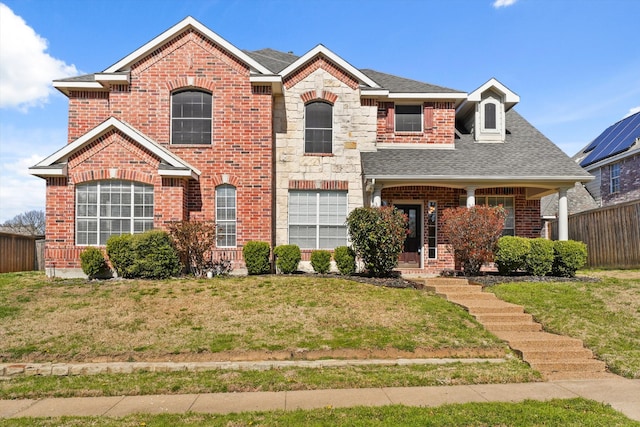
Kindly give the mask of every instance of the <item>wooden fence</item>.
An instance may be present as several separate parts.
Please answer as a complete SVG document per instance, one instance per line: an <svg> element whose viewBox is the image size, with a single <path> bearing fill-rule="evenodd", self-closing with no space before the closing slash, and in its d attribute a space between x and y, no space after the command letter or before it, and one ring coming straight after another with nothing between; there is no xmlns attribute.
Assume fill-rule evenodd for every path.
<svg viewBox="0 0 640 427"><path fill-rule="evenodd" d="M587 211L568 216L568 229L569 239L585 242L588 250L587 267L626 268L640 268L640 200L624 204ZM552 226L552 239L557 240L557 221L553 221Z"/></svg>
<svg viewBox="0 0 640 427"><path fill-rule="evenodd" d="M0 232L0 273L39 270L44 269L44 261L43 257L44 249L44 236L35 236L23 235Z"/></svg>

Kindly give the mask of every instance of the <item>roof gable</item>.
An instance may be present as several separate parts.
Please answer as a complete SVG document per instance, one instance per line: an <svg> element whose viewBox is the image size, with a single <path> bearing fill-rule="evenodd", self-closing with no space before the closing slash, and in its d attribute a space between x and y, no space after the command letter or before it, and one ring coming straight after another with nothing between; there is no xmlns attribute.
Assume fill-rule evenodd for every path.
<svg viewBox="0 0 640 427"><path fill-rule="evenodd" d="M346 72L362 83L370 87L379 88L379 85L362 72L350 64L342 58L321 44L320 44L315 47L280 71L283 80L287 77L306 65L308 63L314 60L318 56L322 55L340 67Z"/></svg>
<svg viewBox="0 0 640 427"><path fill-rule="evenodd" d="M29 169L29 173L38 176L67 176L66 161L70 156L101 136L114 129L119 131L142 146L161 160L160 174L166 176L183 177L187 176L197 179L201 172L176 155L131 126L115 118L111 117L85 134L48 157Z"/></svg>
<svg viewBox="0 0 640 427"><path fill-rule="evenodd" d="M241 61L245 63L253 69L262 74L272 74L271 71L241 50L233 45L192 17L189 16L184 19L147 43L111 66L105 69L103 73L114 73L127 70L133 64L155 50L168 41L182 33L190 29L194 29L208 38L213 42L226 50Z"/></svg>

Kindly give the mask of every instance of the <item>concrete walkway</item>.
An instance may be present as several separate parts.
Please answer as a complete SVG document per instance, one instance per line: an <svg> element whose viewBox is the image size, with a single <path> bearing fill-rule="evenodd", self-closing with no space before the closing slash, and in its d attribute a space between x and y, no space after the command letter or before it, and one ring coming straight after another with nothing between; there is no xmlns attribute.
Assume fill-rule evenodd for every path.
<svg viewBox="0 0 640 427"><path fill-rule="evenodd" d="M418 387L349 389L273 392L223 393L179 395L160 395L70 398L49 398L37 400L0 400L0 418L79 416L103 416L118 417L136 413L180 413L191 412L220 414L247 411L291 410L332 407L379 406L394 404L431 407L454 403L481 402L517 402L529 399L539 400L560 399L581 397L609 404L629 418L640 421L640 381L616 377L607 379L583 380L567 380L537 383Z"/></svg>

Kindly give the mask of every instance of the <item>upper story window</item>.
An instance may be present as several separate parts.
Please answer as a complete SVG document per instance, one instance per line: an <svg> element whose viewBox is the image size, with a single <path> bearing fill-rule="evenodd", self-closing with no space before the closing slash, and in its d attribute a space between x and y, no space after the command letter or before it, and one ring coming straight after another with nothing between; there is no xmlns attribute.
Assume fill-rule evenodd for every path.
<svg viewBox="0 0 640 427"><path fill-rule="evenodd" d="M172 131L171 144L211 144L212 140L212 95L207 92L195 90L185 90L173 93L171 98L172 106Z"/></svg>
<svg viewBox="0 0 640 427"><path fill-rule="evenodd" d="M422 105L395 105L395 132L422 132L422 125L423 121L422 116Z"/></svg>
<svg viewBox="0 0 640 427"><path fill-rule="evenodd" d="M236 188L231 185L226 184L216 187L216 214L217 236L217 247L236 247L236 237L237 233L236 228L237 219L236 214Z"/></svg>
<svg viewBox="0 0 640 427"><path fill-rule="evenodd" d="M620 165L619 163L615 163L610 166L610 193L616 193L620 191Z"/></svg>
<svg viewBox="0 0 640 427"><path fill-rule="evenodd" d="M484 128L493 130L497 129L497 118L496 116L497 112L496 108L496 104L492 103L485 103L484 106Z"/></svg>
<svg viewBox="0 0 640 427"><path fill-rule="evenodd" d="M305 106L305 153L311 153L332 154L332 123L333 119L332 114L333 106L328 103L319 101L310 103Z"/></svg>
<svg viewBox="0 0 640 427"><path fill-rule="evenodd" d="M153 186L129 181L109 180L76 185L76 244L81 245L106 245L108 238L115 235L140 233L153 228L153 221L154 199Z"/></svg>

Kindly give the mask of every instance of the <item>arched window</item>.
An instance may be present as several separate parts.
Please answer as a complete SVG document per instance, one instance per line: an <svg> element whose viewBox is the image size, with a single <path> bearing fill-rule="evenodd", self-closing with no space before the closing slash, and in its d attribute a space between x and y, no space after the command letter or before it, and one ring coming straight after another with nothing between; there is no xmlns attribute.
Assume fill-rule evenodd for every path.
<svg viewBox="0 0 640 427"><path fill-rule="evenodd" d="M236 188L231 185L225 184L216 187L216 214L217 236L217 247L235 247L237 234L236 229L237 218L236 199Z"/></svg>
<svg viewBox="0 0 640 427"><path fill-rule="evenodd" d="M484 129L496 129L497 118L496 115L497 111L496 110L496 104L489 102L484 104Z"/></svg>
<svg viewBox="0 0 640 427"><path fill-rule="evenodd" d="M171 100L172 106L171 135L171 144L211 144L212 140L212 95L207 92L195 90L184 90L172 94Z"/></svg>
<svg viewBox="0 0 640 427"><path fill-rule="evenodd" d="M76 245L105 245L110 236L116 235L140 233L153 228L154 197L153 186L136 182L115 180L106 180L76 185Z"/></svg>
<svg viewBox="0 0 640 427"><path fill-rule="evenodd" d="M305 107L305 153L313 153L332 154L332 112L333 106L327 102L318 101L309 103Z"/></svg>

